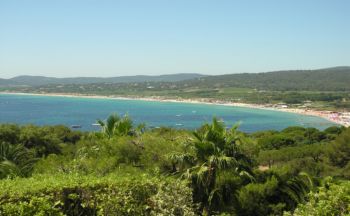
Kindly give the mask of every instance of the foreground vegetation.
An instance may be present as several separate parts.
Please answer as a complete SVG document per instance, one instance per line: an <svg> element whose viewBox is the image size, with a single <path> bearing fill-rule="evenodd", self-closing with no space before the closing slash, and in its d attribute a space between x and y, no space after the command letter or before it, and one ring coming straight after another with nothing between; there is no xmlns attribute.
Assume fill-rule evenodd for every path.
<svg viewBox="0 0 350 216"><path fill-rule="evenodd" d="M323 131L312 128L290 127L280 131L264 131L247 134L239 131L238 125L228 129L217 118L195 131L179 130L168 128L147 129L144 125L134 126L129 116L120 116L113 114L105 121L97 121L101 126L101 132L87 132L73 131L63 126L50 126L40 127L31 125L23 126L8 124L0 124L0 215L345 215L350 214L350 130L342 127L331 127Z"/></svg>

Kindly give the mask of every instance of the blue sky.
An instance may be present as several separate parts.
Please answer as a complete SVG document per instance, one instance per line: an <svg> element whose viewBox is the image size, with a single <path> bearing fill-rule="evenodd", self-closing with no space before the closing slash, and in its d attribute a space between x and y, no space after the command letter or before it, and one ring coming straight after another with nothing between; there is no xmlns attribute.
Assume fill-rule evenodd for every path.
<svg viewBox="0 0 350 216"><path fill-rule="evenodd" d="M350 1L346 0L194 0L126 0L122 1L88 0L30 0L0 0L0 77L5 78L26 74L63 77L86 76L114 76L144 74L153 75L159 74L184 73L221 74L232 73L269 71L287 69L310 69L346 65L350 65Z"/></svg>

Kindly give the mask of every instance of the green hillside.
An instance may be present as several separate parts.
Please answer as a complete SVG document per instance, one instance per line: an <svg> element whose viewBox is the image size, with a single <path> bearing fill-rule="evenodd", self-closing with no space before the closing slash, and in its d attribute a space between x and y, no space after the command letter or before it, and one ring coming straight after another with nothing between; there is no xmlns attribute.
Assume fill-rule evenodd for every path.
<svg viewBox="0 0 350 216"><path fill-rule="evenodd" d="M245 88L261 90L284 91L297 91L301 90L312 91L350 91L350 67L336 67L316 70L292 70L271 72L255 73L247 73L233 74L210 76L206 76L198 74L179 74L152 76L128 76L104 78L92 77L62 78L57 78L37 76L21 76L10 79L0 79L0 85L10 84L14 84L32 86L60 85L102 84L113 84L132 83L139 83L138 86L149 86L149 82L152 82L152 86L162 86L163 90L173 89L175 84L179 89L192 88Z"/></svg>
<svg viewBox="0 0 350 216"><path fill-rule="evenodd" d="M333 68L315 70L305 70L283 71L272 72L252 74L245 73L241 74L232 74L216 76L203 77L198 80L187 81L183 82L190 86L203 87L211 86L216 87L226 87L253 88L263 90L276 90L280 91L289 90L307 90L330 91L339 91L350 90L350 67L335 67Z"/></svg>
<svg viewBox="0 0 350 216"><path fill-rule="evenodd" d="M142 82L174 82L203 77L205 75L190 73L188 74L176 74L153 76L140 75L132 76L106 77L107 78L97 77L82 77L64 78L60 78L40 76L20 76L12 78L7 80L3 80L3 84L10 83L16 83L21 85L36 86L52 84L79 84L102 83L119 83ZM1 85L1 79L0 82Z"/></svg>
<svg viewBox="0 0 350 216"><path fill-rule="evenodd" d="M5 86L6 85L7 86L12 85L16 85L17 83L11 80L5 79L0 78L0 86Z"/></svg>

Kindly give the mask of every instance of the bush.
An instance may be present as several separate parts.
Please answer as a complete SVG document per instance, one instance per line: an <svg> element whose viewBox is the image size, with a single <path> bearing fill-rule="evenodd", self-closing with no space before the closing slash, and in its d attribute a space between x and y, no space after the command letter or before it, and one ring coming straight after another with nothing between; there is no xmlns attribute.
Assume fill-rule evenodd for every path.
<svg viewBox="0 0 350 216"><path fill-rule="evenodd" d="M137 175L121 177L115 174L100 178L92 176L64 175L46 176L48 175L40 175L25 179L6 180L0 181L0 189L2 192L0 196L0 215L194 215L192 205L191 190L183 183L170 178L156 178L144 175Z"/></svg>
<svg viewBox="0 0 350 216"><path fill-rule="evenodd" d="M19 126L18 126L14 124L0 124L0 142L4 142L13 144L17 144L19 140L20 129Z"/></svg>
<svg viewBox="0 0 350 216"><path fill-rule="evenodd" d="M317 192L311 192L308 197L308 202L304 204L299 204L297 208L293 213L289 212L285 212L284 216L291 216L289 215L300 216L318 216L337 215L341 216L342 215L350 215L350 182L342 182L339 184L328 182L323 186L318 188Z"/></svg>
<svg viewBox="0 0 350 216"><path fill-rule="evenodd" d="M279 149L283 147L291 146L295 145L295 140L292 138L285 135L277 134L275 135L274 135L266 137L259 139L259 141L258 142L262 149L267 149L265 150L274 149Z"/></svg>
<svg viewBox="0 0 350 216"><path fill-rule="evenodd" d="M69 144L75 144L82 137L83 133L78 131L73 131L67 127L61 125L53 126L46 126L42 127L31 125L20 126L12 124L0 124L0 143L5 142L11 144L21 144L29 149L34 149L36 153L39 157L54 153L56 154L61 153L62 148L62 144L68 145Z"/></svg>
<svg viewBox="0 0 350 216"><path fill-rule="evenodd" d="M331 163L335 166L341 167L342 168L346 166L350 160L350 128L346 130L337 137L335 141L331 143L329 150L329 156Z"/></svg>

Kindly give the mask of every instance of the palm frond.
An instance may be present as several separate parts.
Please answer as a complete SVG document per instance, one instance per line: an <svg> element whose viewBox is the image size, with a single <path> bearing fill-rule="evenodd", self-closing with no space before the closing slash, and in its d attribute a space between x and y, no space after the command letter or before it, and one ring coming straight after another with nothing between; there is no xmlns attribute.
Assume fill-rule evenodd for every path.
<svg viewBox="0 0 350 216"><path fill-rule="evenodd" d="M203 163L198 169L196 173L195 172L197 179L197 183L201 184L205 184L208 179L207 180L209 169L209 168L206 163Z"/></svg>
<svg viewBox="0 0 350 216"><path fill-rule="evenodd" d="M5 161L0 162L0 178L5 178L18 176L22 176L21 169L15 163L8 160L3 160Z"/></svg>
<svg viewBox="0 0 350 216"><path fill-rule="evenodd" d="M188 153L172 153L168 155L168 157L173 163L177 163L182 165L183 164L192 164L194 161L194 156Z"/></svg>
<svg viewBox="0 0 350 216"><path fill-rule="evenodd" d="M232 168L237 166L237 162L234 157L229 157L225 155L221 154L223 155L217 155L219 156L214 155L210 156L209 159L209 163L211 164L215 164L216 167L221 170L221 169L225 169Z"/></svg>
<svg viewBox="0 0 350 216"><path fill-rule="evenodd" d="M31 172L36 161L34 157L33 153L28 150L22 145L14 145L6 143L1 143L0 146L0 178L8 177L21 176L28 176Z"/></svg>
<svg viewBox="0 0 350 216"><path fill-rule="evenodd" d="M222 202L223 199L222 194L219 188L216 188L210 192L208 200L210 206L211 204L212 206L212 202L214 197L218 198L219 202Z"/></svg>

